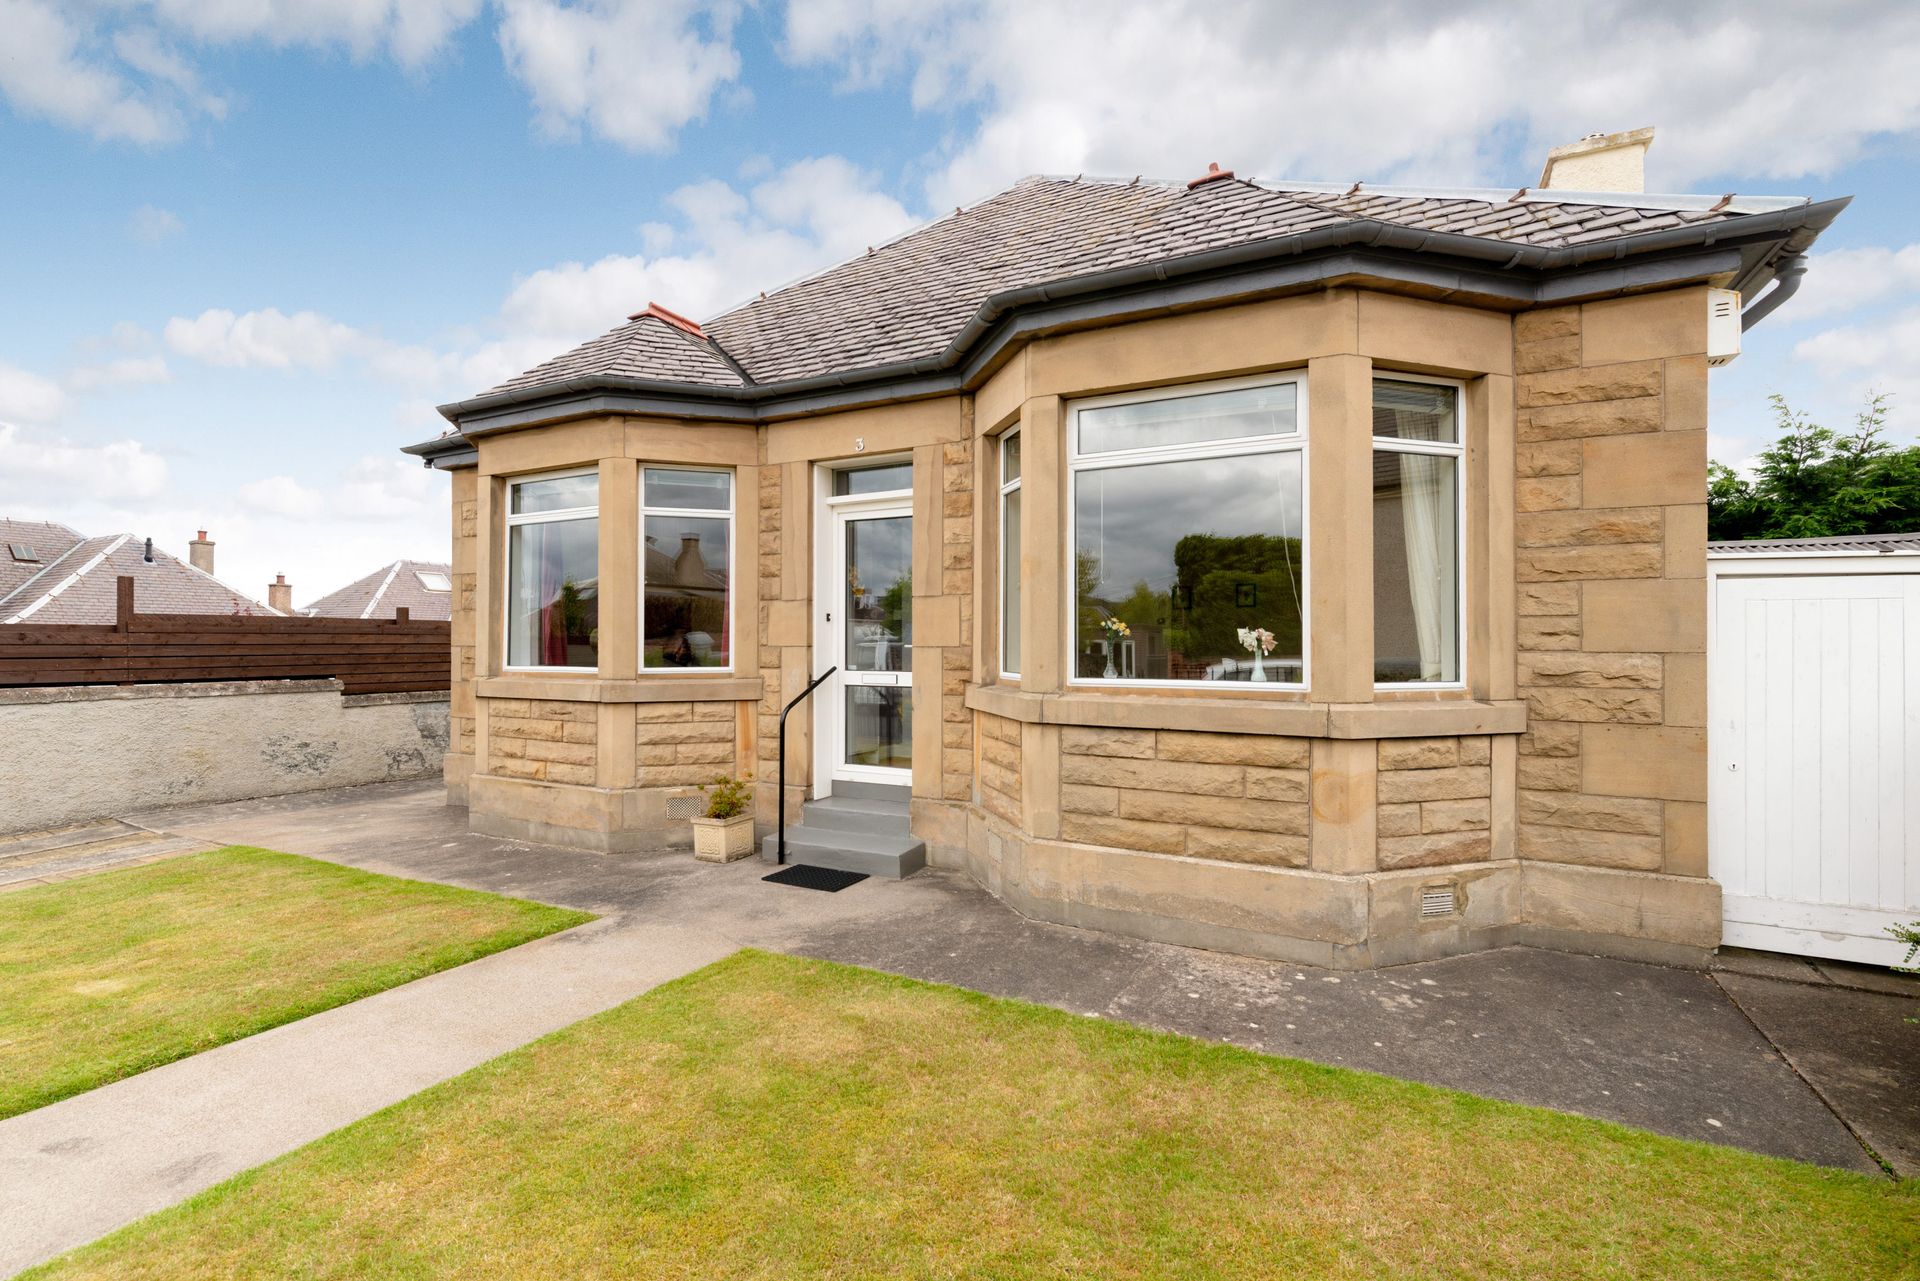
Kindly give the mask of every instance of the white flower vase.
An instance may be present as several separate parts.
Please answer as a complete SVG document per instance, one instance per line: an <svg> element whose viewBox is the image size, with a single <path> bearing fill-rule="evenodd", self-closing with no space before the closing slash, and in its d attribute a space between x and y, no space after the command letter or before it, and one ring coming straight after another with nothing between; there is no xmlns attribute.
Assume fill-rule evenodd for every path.
<svg viewBox="0 0 1920 1281"><path fill-rule="evenodd" d="M1103 678L1109 680L1116 679L1118 675L1113 659L1113 651L1110 643L1106 651Z"/></svg>
<svg viewBox="0 0 1920 1281"><path fill-rule="evenodd" d="M1250 678L1251 682L1266 682L1268 678L1264 666L1262 656L1256 652L1253 656L1253 669Z"/></svg>

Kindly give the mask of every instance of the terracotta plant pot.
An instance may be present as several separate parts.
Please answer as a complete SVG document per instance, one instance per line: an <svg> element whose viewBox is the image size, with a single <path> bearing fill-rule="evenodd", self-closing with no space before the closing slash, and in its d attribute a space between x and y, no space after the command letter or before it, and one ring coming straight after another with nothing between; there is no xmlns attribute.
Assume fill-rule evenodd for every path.
<svg viewBox="0 0 1920 1281"><path fill-rule="evenodd" d="M727 819L696 817L691 820L693 829L695 857L702 861L726 863L750 856L754 850L754 816L750 813L743 813Z"/></svg>

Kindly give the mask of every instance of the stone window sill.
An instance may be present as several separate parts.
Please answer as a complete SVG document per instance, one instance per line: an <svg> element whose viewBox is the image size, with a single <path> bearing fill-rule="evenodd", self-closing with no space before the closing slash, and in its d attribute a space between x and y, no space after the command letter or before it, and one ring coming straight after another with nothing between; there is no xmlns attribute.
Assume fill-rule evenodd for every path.
<svg viewBox="0 0 1920 1281"><path fill-rule="evenodd" d="M1144 697L1081 693L1042 694L1007 687L969 684L965 698L967 708L1021 722L1111 728L1155 729L1338 739L1366 739L1524 733L1527 707L1522 700L1483 701L1454 697L1426 702L1350 703Z"/></svg>
<svg viewBox="0 0 1920 1281"><path fill-rule="evenodd" d="M562 678L511 675L480 678L474 683L477 698L508 698L607 703L711 702L759 701L764 695L764 684L759 678L731 676L719 677L676 676L643 680L603 680L595 678Z"/></svg>

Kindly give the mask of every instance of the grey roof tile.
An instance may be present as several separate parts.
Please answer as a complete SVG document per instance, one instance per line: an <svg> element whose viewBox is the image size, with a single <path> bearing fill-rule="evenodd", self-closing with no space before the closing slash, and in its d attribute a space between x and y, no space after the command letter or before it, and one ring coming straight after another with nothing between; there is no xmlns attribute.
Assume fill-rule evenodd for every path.
<svg viewBox="0 0 1920 1281"><path fill-rule="evenodd" d="M46 625L69 624L113 624L117 617L117 578L123 575L134 577L136 610L149 614L273 615L275 611L175 557L156 548L151 564L144 559L145 540L128 533L88 538L79 543L37 577L0 600L0 621Z"/></svg>
<svg viewBox="0 0 1920 1281"><path fill-rule="evenodd" d="M0 519L0 602L4 600L81 542L83 537L71 528L53 522ZM27 555L29 559L16 559L15 548Z"/></svg>
<svg viewBox="0 0 1920 1281"><path fill-rule="evenodd" d="M451 580L451 564L402 560L389 564L328 595L323 596L296 612L307 616L392 619L400 606L408 609L411 620L450 620L452 591L427 588L421 575L438 575Z"/></svg>
<svg viewBox="0 0 1920 1281"><path fill-rule="evenodd" d="M715 348L657 317L642 312L607 333L497 386L495 392L548 384L590 374L620 374L712 387L741 387L745 383Z"/></svg>
<svg viewBox="0 0 1920 1281"><path fill-rule="evenodd" d="M1408 227L1543 247L1570 246L1721 220L1800 202L1767 199L1716 202L1714 197L1644 197L1645 206L1583 192L1583 199L1548 199L1536 192L1344 188L1225 179L1202 184L1031 177L971 208L956 211L835 267L777 289L713 318L698 338L647 314L491 390L501 392L536 389L575 378L620 375L714 388L742 387L736 364L756 384L769 384L931 359L942 354L989 297L1008 290L1370 219Z"/></svg>

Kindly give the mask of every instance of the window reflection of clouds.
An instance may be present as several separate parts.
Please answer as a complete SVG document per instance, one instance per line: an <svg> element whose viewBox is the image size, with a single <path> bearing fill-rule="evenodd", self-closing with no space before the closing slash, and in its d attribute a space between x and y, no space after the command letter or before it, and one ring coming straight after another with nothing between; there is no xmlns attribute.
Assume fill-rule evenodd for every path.
<svg viewBox="0 0 1920 1281"><path fill-rule="evenodd" d="M1143 580L1155 591L1166 591L1175 580L1174 549L1181 537L1198 533L1227 537L1251 534L1302 536L1301 454L1285 453L1231 458L1195 460L1081 471L1076 480L1076 550L1097 557L1100 579L1095 591L1106 598L1124 596Z"/></svg>

